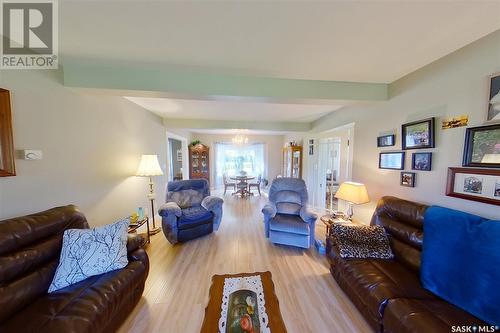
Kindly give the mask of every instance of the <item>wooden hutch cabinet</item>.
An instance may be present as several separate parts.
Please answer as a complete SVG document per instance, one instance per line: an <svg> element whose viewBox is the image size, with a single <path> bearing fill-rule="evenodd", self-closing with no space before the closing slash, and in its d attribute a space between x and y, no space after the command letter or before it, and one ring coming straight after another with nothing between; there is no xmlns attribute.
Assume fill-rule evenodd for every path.
<svg viewBox="0 0 500 333"><path fill-rule="evenodd" d="M189 171L190 179L204 178L205 179L210 180L209 154L209 147L202 144L197 144L193 146L189 145L189 166L190 170Z"/></svg>
<svg viewBox="0 0 500 333"><path fill-rule="evenodd" d="M283 149L283 168L282 172L284 177L302 178L302 146L290 146Z"/></svg>

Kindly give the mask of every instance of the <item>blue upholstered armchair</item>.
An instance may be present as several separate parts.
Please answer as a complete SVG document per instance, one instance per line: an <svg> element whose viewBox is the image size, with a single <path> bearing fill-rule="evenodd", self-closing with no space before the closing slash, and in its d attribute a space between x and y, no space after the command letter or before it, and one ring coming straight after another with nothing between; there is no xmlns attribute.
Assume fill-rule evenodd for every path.
<svg viewBox="0 0 500 333"><path fill-rule="evenodd" d="M270 238L271 242L281 244L307 248L314 244L314 234L317 215L308 210L307 205L308 199L308 195L305 183L302 179L290 178L277 178L273 180L269 193L269 203L265 205L261 212L264 214L265 232L266 237Z"/></svg>
<svg viewBox="0 0 500 333"><path fill-rule="evenodd" d="M210 196L210 191L208 181L204 179L194 179L169 182L167 187L166 202L160 207L159 213L162 218L162 223L163 231L168 241L173 244L190 240L210 233L214 230L218 230L222 217L222 210L223 200L218 197Z"/></svg>

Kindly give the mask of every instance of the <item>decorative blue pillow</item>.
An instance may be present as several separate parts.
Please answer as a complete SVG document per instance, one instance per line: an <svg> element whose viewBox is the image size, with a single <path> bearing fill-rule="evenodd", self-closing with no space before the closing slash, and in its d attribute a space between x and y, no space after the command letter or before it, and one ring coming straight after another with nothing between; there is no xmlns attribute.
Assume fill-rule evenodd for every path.
<svg viewBox="0 0 500 333"><path fill-rule="evenodd" d="M65 230L63 237L63 241L59 264L52 282L48 290L49 293L83 280L89 277L102 274L125 267L128 263L127 252L127 230L129 222L128 219L97 228L89 229L71 229Z"/></svg>

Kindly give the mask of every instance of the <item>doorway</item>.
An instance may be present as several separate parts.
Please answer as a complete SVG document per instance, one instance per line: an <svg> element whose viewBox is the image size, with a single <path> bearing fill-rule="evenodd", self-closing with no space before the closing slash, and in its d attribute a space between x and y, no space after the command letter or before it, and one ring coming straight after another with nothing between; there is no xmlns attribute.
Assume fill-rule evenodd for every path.
<svg viewBox="0 0 500 333"><path fill-rule="evenodd" d="M324 198L324 204L319 206L329 211L338 210L338 201L334 196L340 185L339 180L341 175L340 162L340 157L341 153L340 149L341 145L341 139L337 137L334 138L320 139L318 153L319 151L319 166L318 170L319 184L318 188L321 192L319 194L319 198Z"/></svg>
<svg viewBox="0 0 500 333"><path fill-rule="evenodd" d="M316 175L317 179L316 194L316 202L315 206L320 209L325 209L329 211L336 210L338 209L337 199L334 196L339 186L339 181L341 177L340 159L341 155L341 138L336 137L320 139L317 145L317 150L318 154L317 159L317 171Z"/></svg>
<svg viewBox="0 0 500 333"><path fill-rule="evenodd" d="M309 146L309 153L307 157L307 179L310 195L310 204L317 210L331 212L337 210L343 210L342 204L335 198L335 194L343 181L350 180L351 176L352 160L352 140L354 128L354 124L350 124L327 132L319 133L314 137L308 138Z"/></svg>
<svg viewBox="0 0 500 333"><path fill-rule="evenodd" d="M182 163L183 159L182 148L182 141L172 138L168 138L169 156L169 181L178 180L183 180L183 172Z"/></svg>
<svg viewBox="0 0 500 333"><path fill-rule="evenodd" d="M187 139L183 137L172 133L167 131L167 172L166 172L168 181L180 180L189 178L188 148Z"/></svg>

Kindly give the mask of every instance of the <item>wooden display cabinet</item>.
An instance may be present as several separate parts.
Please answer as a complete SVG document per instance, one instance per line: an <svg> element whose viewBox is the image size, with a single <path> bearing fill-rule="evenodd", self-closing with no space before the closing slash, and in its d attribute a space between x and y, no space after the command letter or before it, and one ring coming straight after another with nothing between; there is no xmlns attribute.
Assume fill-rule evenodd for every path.
<svg viewBox="0 0 500 333"><path fill-rule="evenodd" d="M194 146L189 146L189 157L190 179L194 179L203 178L209 181L210 177L209 154L209 147L202 144L198 144Z"/></svg>

